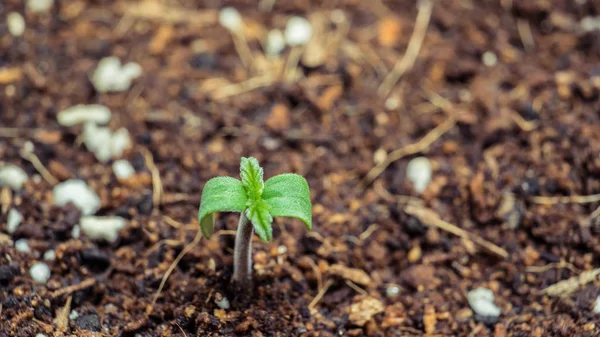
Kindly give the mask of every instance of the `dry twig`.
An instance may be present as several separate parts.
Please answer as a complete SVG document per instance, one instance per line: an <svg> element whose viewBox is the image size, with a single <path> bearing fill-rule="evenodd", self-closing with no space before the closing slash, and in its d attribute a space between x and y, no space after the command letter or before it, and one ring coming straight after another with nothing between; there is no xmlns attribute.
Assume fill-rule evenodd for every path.
<svg viewBox="0 0 600 337"><path fill-rule="evenodd" d="M439 218L439 216L432 210L422 207L412 205L408 205L403 209L407 214L416 216L424 225L436 227L457 236L474 242L500 257L505 258L509 255L507 251L475 234L466 231L458 227Z"/></svg>
<svg viewBox="0 0 600 337"><path fill-rule="evenodd" d="M559 269L566 268L570 270L575 273L577 271L576 270L575 266L570 263L563 261L561 261L557 263L552 263L542 266L531 266L526 268L527 273L528 272L535 273L542 273L546 271L554 268Z"/></svg>
<svg viewBox="0 0 600 337"><path fill-rule="evenodd" d="M160 173L154 162L152 153L146 148L142 148L142 154L145 160L145 163L151 172L153 185L153 204L154 208L159 208L162 198L163 191L163 187L162 182L160 177Z"/></svg>
<svg viewBox="0 0 600 337"><path fill-rule="evenodd" d="M251 78L242 82L228 85L221 87L217 89L212 92L212 98L215 100L221 100L233 96L249 92L253 90L271 85L274 81L272 74L266 74Z"/></svg>
<svg viewBox="0 0 600 337"><path fill-rule="evenodd" d="M421 0L420 3L414 30L408 44L407 49L403 57L397 62L392 70L384 80L378 90L379 96L387 96L393 87L401 77L405 73L413 67L420 50L426 34L433 8L433 2L430 0Z"/></svg>
<svg viewBox="0 0 600 337"><path fill-rule="evenodd" d="M587 227L591 226L593 220L599 217L600 217L600 206L599 206L583 221L582 221L580 225L583 227Z"/></svg>
<svg viewBox="0 0 600 337"><path fill-rule="evenodd" d="M377 165L369 171L363 180L363 186L367 186L373 182L390 164L406 156L418 153L423 151L431 145L434 141L438 139L444 134L454 127L456 121L453 117L449 117L448 119L433 129L421 139L418 142L410 144L404 147L391 152L382 163Z"/></svg>
<svg viewBox="0 0 600 337"><path fill-rule="evenodd" d="M185 23L196 28L216 24L218 20L218 14L217 10L191 10L180 7L163 5L160 1L147 0L140 2L131 2L127 4L124 10L124 14L136 18L148 20L152 20L172 24Z"/></svg>
<svg viewBox="0 0 600 337"><path fill-rule="evenodd" d="M71 285L57 290L50 294L50 298L56 298L67 294L71 294L75 292L92 286L96 283L96 279L94 278L89 278L77 284Z"/></svg>
<svg viewBox="0 0 600 337"><path fill-rule="evenodd" d="M578 204L591 203L595 202L600 201L600 192L599 194L580 196L581 195L565 196L550 197L540 196L534 196L531 200L535 203L545 205L551 205L563 203L574 203Z"/></svg>
<svg viewBox="0 0 600 337"><path fill-rule="evenodd" d="M542 290L542 293L550 296L557 297L564 297L569 295L581 287L595 280L600 273L600 268L592 270L583 272L577 275L566 280L561 281Z"/></svg>
<svg viewBox="0 0 600 337"><path fill-rule="evenodd" d="M47 168L43 165L39 159L26 144L25 146L20 152L21 157L30 162L34 167L49 184L53 186L61 182L51 174Z"/></svg>
<svg viewBox="0 0 600 337"><path fill-rule="evenodd" d="M535 50L535 43L529 22L523 19L517 19L517 29L521 40L526 51L531 52Z"/></svg>
<svg viewBox="0 0 600 337"><path fill-rule="evenodd" d="M367 291L366 291L351 281L349 280L345 280L345 282L347 285L358 293L362 295L368 295Z"/></svg>
<svg viewBox="0 0 600 337"><path fill-rule="evenodd" d="M328 280L324 286L313 299L309 304L308 307L309 309L313 309L318 303L322 298L332 284L333 282L332 280Z"/></svg>
<svg viewBox="0 0 600 337"><path fill-rule="evenodd" d="M146 315L148 316L151 314L161 292L169 277L181 259L192 249L199 243L202 237L201 232L198 227L197 233L195 237L192 242L187 245L180 253L169 267L165 273L162 279L156 294L155 295L152 302L148 308L147 306Z"/></svg>

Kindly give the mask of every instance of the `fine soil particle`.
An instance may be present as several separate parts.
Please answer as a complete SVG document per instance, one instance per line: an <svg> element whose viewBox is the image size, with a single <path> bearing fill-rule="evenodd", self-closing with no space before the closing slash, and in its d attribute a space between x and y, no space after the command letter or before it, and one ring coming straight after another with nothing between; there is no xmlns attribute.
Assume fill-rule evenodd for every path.
<svg viewBox="0 0 600 337"><path fill-rule="evenodd" d="M414 51L413 33L422 1L233 1L159 0L54 1L48 12L34 12L20 0L2 0L0 12L0 169L7 163L22 168L29 177L21 190L0 189L0 336L31 337L39 333L56 336L422 336L600 336L600 315L593 312L600 284L596 277L583 281L577 276L600 266L600 203L595 195L600 194L600 1L435 1L422 46L415 61L385 96L379 88L400 59ZM254 156L263 164L266 178L289 171L305 176L312 190L313 230L309 233L298 220L275 219L272 242L254 241L253 286L237 290L230 284L237 214L220 214L214 237L188 248L198 230L196 219L203 184L214 176L238 176L240 156ZM112 111L109 130L128 129L132 144L118 159L128 160L136 172L126 178L116 179L111 162L100 163L85 144L82 125L66 127L57 123L58 112L79 104L102 104ZM75 205L55 206L52 185L70 179L82 179L98 195L101 205L95 216L121 216L127 222L114 242L90 240L79 227L82 215ZM127 91L110 93L96 91L92 76L101 59L110 56L139 64L143 71ZM264 56L270 30L283 30L291 14L309 19L314 35L303 56L292 57L304 48L286 48L281 55ZM499 317L479 317L468 304L466 293L481 286L492 291ZM433 171L426 189L420 195L406 177L408 162L419 155L427 158ZM218 24L218 11L226 5L238 8L244 20L243 34L231 33ZM28 271L37 262L47 263L51 272L48 283L37 284ZM7 18L12 11L20 13L26 22L23 35L12 36ZM7 232L8 212L13 208L24 216L14 233ZM426 209L434 221L425 221L405 212ZM542 290L573 277L557 295ZM373 167L385 167L370 184L364 185ZM187 251L162 285L163 277L182 251Z"/></svg>

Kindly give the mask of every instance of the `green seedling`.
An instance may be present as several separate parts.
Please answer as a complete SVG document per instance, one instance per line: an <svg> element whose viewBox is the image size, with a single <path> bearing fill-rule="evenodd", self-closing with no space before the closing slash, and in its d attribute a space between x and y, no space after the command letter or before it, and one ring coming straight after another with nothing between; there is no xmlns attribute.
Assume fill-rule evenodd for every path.
<svg viewBox="0 0 600 337"><path fill-rule="evenodd" d="M216 177L209 180L205 185L202 193L198 219L202 233L206 238L210 238L214 230L214 212L240 212L234 250L234 267L233 282L244 284L251 282L252 258L252 238L254 230L263 241L268 242L272 239L272 222L274 217L289 217L301 219L310 231L312 224L312 210L308 183L301 175L287 173L275 176L263 182L263 170L256 159L252 157L248 158L241 157L240 172L241 181L232 177Z"/></svg>

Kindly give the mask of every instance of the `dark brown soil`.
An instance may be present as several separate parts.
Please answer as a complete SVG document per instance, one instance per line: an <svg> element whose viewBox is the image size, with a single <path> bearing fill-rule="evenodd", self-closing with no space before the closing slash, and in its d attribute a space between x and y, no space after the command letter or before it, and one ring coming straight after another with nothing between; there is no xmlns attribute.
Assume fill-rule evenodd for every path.
<svg viewBox="0 0 600 337"><path fill-rule="evenodd" d="M599 336L600 315L592 312L600 281L576 283L560 297L541 292L544 288L600 266L600 218L589 218L600 203L577 199L539 199L534 196L580 196L600 194L600 30L584 31L579 24L584 17L600 15L599 1L436 1L422 49L414 66L403 75L387 99L376 90L408 45L418 12L414 1L275 1L272 11L262 11L251 1L151 0L143 13L133 0L57 1L49 14L27 13L21 0L2 0L0 8L0 162L24 167L30 178L20 193L3 192L2 206L19 210L25 218L15 234L6 237L6 212L0 213L0 336L200 336L422 336ZM235 294L230 287L233 239L229 231L199 242L178 263L153 307L152 302L165 272L197 232L196 218L203 184L216 175L238 175L239 156L254 156L264 165L266 177L292 171L306 176L312 191L314 230L308 234L301 223L281 218L274 223L274 241L254 243L255 278L253 287ZM103 205L97 215L121 215L128 221L115 244L70 238L81 214L71 205L59 208L52 203L52 184L34 177L38 170L18 154L27 140L33 142L40 162L59 180L82 178L100 195ZM99 163L80 141L81 126L63 127L56 122L56 113L74 104L104 104L112 110L111 129L128 128L134 144L124 157L136 167L136 176L124 182L116 179L109 165ZM228 85L263 76L282 63L289 50L275 60L264 59L260 42L270 28L284 28L288 16L296 14L324 24L318 34L331 39L317 44L300 66L301 76L295 81L270 80L256 89L230 93ZM99 60L107 56L138 62L144 71L127 92L98 94L89 80ZM249 72L236 53L231 35L216 22L219 7L235 5L247 20L246 34L257 68ZM457 121L429 145L394 162L365 189L361 182L385 154L416 142L450 118ZM27 270L41 257L16 251L12 242L24 237L38 254L54 248L58 259L49 263L53 274L46 285L34 284ZM497 319L475 316L465 297L468 291L481 286L492 290L502 313ZM430 158L434 168L432 182L421 196L406 178L407 162L419 154ZM468 231L470 238L460 238L406 212L407 204L433 211L441 219ZM22 37L10 36L4 19L12 10L24 14L27 29ZM161 205L153 205L152 164L143 155L149 150L163 186ZM237 215L223 214L216 229L235 230ZM481 62L485 51L496 54L498 64L488 67ZM508 253L506 259L484 248L490 242ZM214 302L223 295L232 305L223 311ZM72 309L79 313L76 319L65 318Z"/></svg>

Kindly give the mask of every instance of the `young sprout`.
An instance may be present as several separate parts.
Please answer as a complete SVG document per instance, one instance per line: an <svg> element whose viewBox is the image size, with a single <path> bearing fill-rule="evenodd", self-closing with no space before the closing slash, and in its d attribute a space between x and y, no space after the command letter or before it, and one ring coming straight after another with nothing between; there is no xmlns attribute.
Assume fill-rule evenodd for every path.
<svg viewBox="0 0 600 337"><path fill-rule="evenodd" d="M310 231L312 224L312 210L308 182L300 175L288 173L275 176L263 182L263 170L256 159L252 157L248 158L241 157L240 172L241 181L232 177L218 177L210 179L205 185L202 193L198 219L202 233L206 238L210 238L214 229L214 212L240 212L234 250L234 268L233 281L238 284L247 285L251 280L252 261L251 243L254 230L263 241L268 242L272 239L272 229L271 225L274 217L292 217L302 220Z"/></svg>

